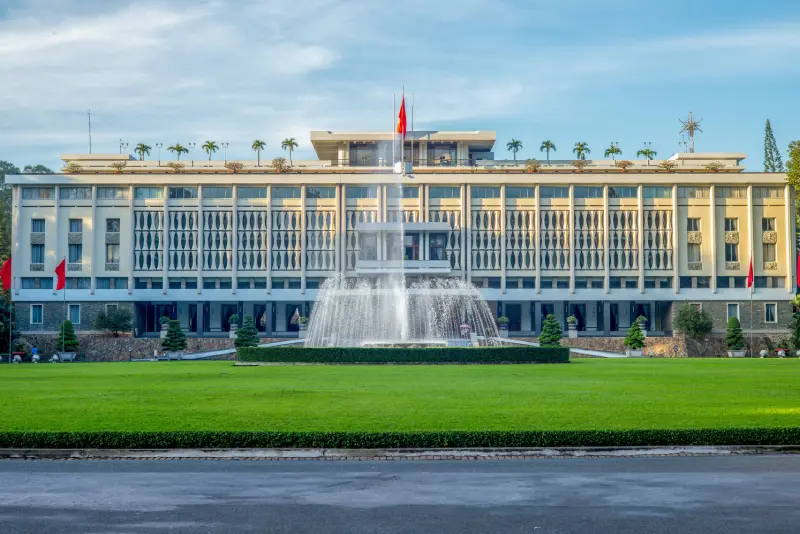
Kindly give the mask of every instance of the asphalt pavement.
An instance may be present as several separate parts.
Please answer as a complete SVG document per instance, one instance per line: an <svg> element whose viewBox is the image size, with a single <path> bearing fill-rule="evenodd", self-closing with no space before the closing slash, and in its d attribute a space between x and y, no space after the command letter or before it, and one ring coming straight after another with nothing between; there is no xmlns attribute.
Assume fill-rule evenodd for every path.
<svg viewBox="0 0 800 534"><path fill-rule="evenodd" d="M592 532L615 533L712 533L797 532L800 524L800 456L784 455L757 456L457 461L288 461L0 460L0 530L4 533L142 533L315 532L324 533L477 532L544 533Z"/></svg>

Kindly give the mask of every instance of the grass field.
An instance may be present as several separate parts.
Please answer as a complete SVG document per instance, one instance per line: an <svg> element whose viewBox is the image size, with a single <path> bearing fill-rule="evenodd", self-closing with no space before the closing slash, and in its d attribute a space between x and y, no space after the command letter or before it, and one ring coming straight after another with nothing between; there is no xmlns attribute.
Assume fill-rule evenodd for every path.
<svg viewBox="0 0 800 534"><path fill-rule="evenodd" d="M799 426L800 418L800 360L657 359L633 360L581 359L566 365L313 366L235 367L229 362L116 363L0 366L0 431L195 430L256 430L339 431L653 429Z"/></svg>

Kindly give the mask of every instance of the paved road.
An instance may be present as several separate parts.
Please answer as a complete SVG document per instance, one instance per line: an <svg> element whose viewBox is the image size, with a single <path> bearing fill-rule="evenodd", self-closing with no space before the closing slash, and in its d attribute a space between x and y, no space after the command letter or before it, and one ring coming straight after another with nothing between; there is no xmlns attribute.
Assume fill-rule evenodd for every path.
<svg viewBox="0 0 800 534"><path fill-rule="evenodd" d="M797 532L800 521L800 456L743 456L737 457L701 457L476 461L329 462L315 461L270 462L218 461L0 461L0 529L4 534L17 533L267 532L384 532L474 532L551 533L584 532L645 533L676 532L680 533Z"/></svg>

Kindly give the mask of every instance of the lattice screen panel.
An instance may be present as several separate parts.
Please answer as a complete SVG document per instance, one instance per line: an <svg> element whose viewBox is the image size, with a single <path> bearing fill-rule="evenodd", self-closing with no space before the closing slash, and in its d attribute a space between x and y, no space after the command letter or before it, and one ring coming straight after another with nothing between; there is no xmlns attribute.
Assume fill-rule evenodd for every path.
<svg viewBox="0 0 800 534"><path fill-rule="evenodd" d="M450 263L452 269L462 269L461 260L461 240L460 211L456 210L429 210L429 222L447 222L450 226L451 230L447 234L446 248L445 252Z"/></svg>
<svg viewBox="0 0 800 534"><path fill-rule="evenodd" d="M574 239L575 265L576 269L590 270L597 269L604 269L605 259L603 223L604 215L603 210L579 210L574 213Z"/></svg>
<svg viewBox="0 0 800 534"><path fill-rule="evenodd" d="M247 210L237 212L237 232L238 236L237 243L237 254L238 262L237 266L239 270L262 271L267 269L267 215L265 211Z"/></svg>
<svg viewBox="0 0 800 534"><path fill-rule="evenodd" d="M609 268L616 270L629 270L638 269L639 265L638 234L638 211L627 211L610 211L609 216Z"/></svg>
<svg viewBox="0 0 800 534"><path fill-rule="evenodd" d="M672 210L648 210L643 213L644 231L643 237L645 269L654 270L673 270L673 243Z"/></svg>
<svg viewBox="0 0 800 534"><path fill-rule="evenodd" d="M335 211L306 211L306 269L310 271L320 271L335 270L335 264L336 244Z"/></svg>
<svg viewBox="0 0 800 534"><path fill-rule="evenodd" d="M420 218L419 215L419 211L415 209L406 209L401 211L395 210L387 210L387 222L391 222L394 223L399 222L399 216L402 212L402 222L406 223L411 222L419 222Z"/></svg>
<svg viewBox="0 0 800 534"><path fill-rule="evenodd" d="M570 268L569 246L569 210L546 210L541 212L540 217L540 268L547 270L566 270Z"/></svg>
<svg viewBox="0 0 800 534"><path fill-rule="evenodd" d="M497 210L473 210L471 214L471 264L473 269L480 270L492 270L501 269L501 212Z"/></svg>
<svg viewBox="0 0 800 534"><path fill-rule="evenodd" d="M505 234L506 242L506 270L535 270L535 214L533 210L507 210Z"/></svg>
<svg viewBox="0 0 800 534"><path fill-rule="evenodd" d="M142 271L153 271L162 269L163 239L164 220L162 211L153 211L143 210L134 212L134 269Z"/></svg>
<svg viewBox="0 0 800 534"><path fill-rule="evenodd" d="M233 245L232 228L232 211L210 210L203 212L203 232L204 236L203 257L203 269L211 271L225 271L232 269L232 249Z"/></svg>
<svg viewBox="0 0 800 534"><path fill-rule="evenodd" d="M190 271L198 269L198 215L196 210L170 210L168 214L169 220L168 265L169 271Z"/></svg>
<svg viewBox="0 0 800 534"><path fill-rule="evenodd" d="M272 211L272 248L271 253L272 269L276 271L291 271L300 269L301 251L301 211Z"/></svg>
<svg viewBox="0 0 800 534"><path fill-rule="evenodd" d="M360 245L358 236L359 232L355 230L358 223L368 223L377 222L377 210L348 210L346 218L345 264L347 270L354 270L356 266L356 262L360 249Z"/></svg>

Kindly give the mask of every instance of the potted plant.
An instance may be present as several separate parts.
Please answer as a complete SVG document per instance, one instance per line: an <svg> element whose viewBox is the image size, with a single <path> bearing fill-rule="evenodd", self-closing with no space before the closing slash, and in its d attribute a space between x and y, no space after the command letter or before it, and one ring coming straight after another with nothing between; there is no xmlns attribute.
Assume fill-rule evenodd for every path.
<svg viewBox="0 0 800 534"><path fill-rule="evenodd" d="M676 168L679 165L673 161L665 160L658 164L658 168L663 171L666 172L674 172Z"/></svg>
<svg viewBox="0 0 800 534"><path fill-rule="evenodd" d="M624 341L624 345L626 348L626 355L629 357L643 357L644 353L643 349L645 344L645 339L638 319L632 323L628 331Z"/></svg>
<svg viewBox="0 0 800 534"><path fill-rule="evenodd" d="M159 321L160 327L160 338L163 339L166 337L167 330L169 325L170 318L168 316L164 315L164 316L160 317Z"/></svg>
<svg viewBox="0 0 800 534"><path fill-rule="evenodd" d="M744 357L746 354L744 338L740 322L735 316L728 319L725 341L728 349L727 353L729 357Z"/></svg>
<svg viewBox="0 0 800 534"><path fill-rule="evenodd" d="M583 171L583 169L587 166L587 162L584 160L576 160L571 163L571 164L576 170L575 172L579 173Z"/></svg>
<svg viewBox="0 0 800 534"><path fill-rule="evenodd" d="M628 168L633 166L633 162L627 160L616 161L615 166L621 170L621 172L626 172Z"/></svg>
<svg viewBox="0 0 800 534"><path fill-rule="evenodd" d="M568 331L568 338L578 338L577 331L577 319L574 315L570 315L567 319Z"/></svg>
<svg viewBox="0 0 800 534"><path fill-rule="evenodd" d="M59 361L75 361L76 353L79 344L75 333L73 323L69 320L65 320L61 326L56 343L58 353L57 353Z"/></svg>
<svg viewBox="0 0 800 534"><path fill-rule="evenodd" d="M776 350L777 357L784 358L787 356L789 350L788 348L790 344L786 338L782 338L778 340Z"/></svg>
<svg viewBox="0 0 800 534"><path fill-rule="evenodd" d="M238 314L233 314L228 318L229 324L229 336L232 340L236 338L236 334L238 327L238 325L240 318Z"/></svg>
<svg viewBox="0 0 800 534"><path fill-rule="evenodd" d="M759 353L760 358L763 358L768 357L769 353L769 351L765 349L762 349Z"/></svg>
<svg viewBox="0 0 800 534"><path fill-rule="evenodd" d="M636 322L639 326L642 332L643 337L647 338L647 323L648 321L646 317L642 315L641 314L638 318L637 316Z"/></svg>
<svg viewBox="0 0 800 534"><path fill-rule="evenodd" d="M525 164L525 167L528 173L534 173L538 172L541 167L541 162L535 159L528 159Z"/></svg>
<svg viewBox="0 0 800 534"><path fill-rule="evenodd" d="M548 314L545 319L542 327L542 331L538 339L540 347L560 347L560 340L562 336L561 326L556 318L553 314Z"/></svg>
<svg viewBox="0 0 800 534"><path fill-rule="evenodd" d="M300 316L298 317L297 321L299 337L301 338L305 338L307 334L308 320L307 316Z"/></svg>
<svg viewBox="0 0 800 534"><path fill-rule="evenodd" d="M180 326L180 321L176 320L168 320L168 326L166 336L162 341L162 347L165 357L170 360L174 359L181 360L187 345L186 337Z"/></svg>
<svg viewBox="0 0 800 534"><path fill-rule="evenodd" d="M500 337L507 338L509 335L509 325L510 319L506 316L501 316L497 318L497 322L499 329Z"/></svg>
<svg viewBox="0 0 800 534"><path fill-rule="evenodd" d="M245 166L240 162L236 161L232 161L225 164L225 166L230 172L235 174L242 170Z"/></svg>
<svg viewBox="0 0 800 534"><path fill-rule="evenodd" d="M115 173L118 174L120 173L127 167L127 163L124 161L117 161L119 162L115 162L110 165L114 170Z"/></svg>
<svg viewBox="0 0 800 534"><path fill-rule="evenodd" d="M723 167L724 169L724 164L718 161L714 161L714 162L709 163L704 166L705 170L709 171L710 172L719 172Z"/></svg>

